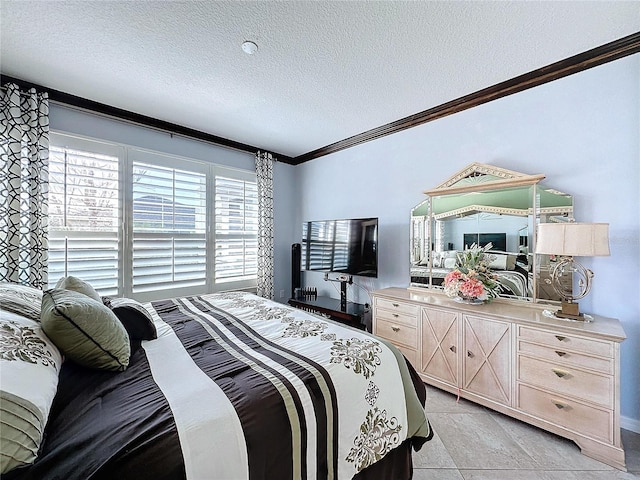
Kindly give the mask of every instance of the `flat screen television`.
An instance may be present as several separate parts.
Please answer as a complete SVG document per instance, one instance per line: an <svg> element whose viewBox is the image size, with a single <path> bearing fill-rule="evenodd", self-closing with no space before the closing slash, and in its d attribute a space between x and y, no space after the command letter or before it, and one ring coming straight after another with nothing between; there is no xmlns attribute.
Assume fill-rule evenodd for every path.
<svg viewBox="0 0 640 480"><path fill-rule="evenodd" d="M356 219L326 220L304 222L301 249L301 269L309 271L332 272L336 273L369 277L378 277L378 218L360 218Z"/></svg>
<svg viewBox="0 0 640 480"><path fill-rule="evenodd" d="M481 247L483 247L489 243L493 244L492 250L506 252L507 250L506 233L464 233L463 244L466 247L470 247L474 243Z"/></svg>

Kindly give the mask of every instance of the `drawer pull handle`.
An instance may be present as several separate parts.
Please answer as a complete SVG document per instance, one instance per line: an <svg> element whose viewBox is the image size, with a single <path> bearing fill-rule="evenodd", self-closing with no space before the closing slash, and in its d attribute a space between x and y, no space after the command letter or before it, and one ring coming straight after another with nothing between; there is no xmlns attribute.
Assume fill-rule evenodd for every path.
<svg viewBox="0 0 640 480"><path fill-rule="evenodd" d="M469 358L473 358L474 356L473 352L469 351L467 351L467 355Z"/></svg>
<svg viewBox="0 0 640 480"><path fill-rule="evenodd" d="M395 314L392 314L393 317L398 318L399 316L400 315L393 313Z"/></svg>
<svg viewBox="0 0 640 480"><path fill-rule="evenodd" d="M560 341L563 341L567 338L566 337L558 335L554 336Z"/></svg>
<svg viewBox="0 0 640 480"><path fill-rule="evenodd" d="M555 351L555 352L558 356L562 357L566 355L566 352L560 351Z"/></svg>
<svg viewBox="0 0 640 480"><path fill-rule="evenodd" d="M398 305L400 304L396 303L391 304L394 306L392 307L396 307L396 308L400 306Z"/></svg>
<svg viewBox="0 0 640 480"><path fill-rule="evenodd" d="M554 399L553 403L557 408L561 410L567 408L568 406L568 405L561 402L555 401Z"/></svg>
<svg viewBox="0 0 640 480"><path fill-rule="evenodd" d="M553 373L554 373L560 378L566 377L570 373L555 369L552 369Z"/></svg>
<svg viewBox="0 0 640 480"><path fill-rule="evenodd" d="M453 345L449 347L449 350L454 353L456 352L456 347Z"/></svg>
<svg viewBox="0 0 640 480"><path fill-rule="evenodd" d="M391 327L394 332L399 332L400 328L401 327L393 326Z"/></svg>

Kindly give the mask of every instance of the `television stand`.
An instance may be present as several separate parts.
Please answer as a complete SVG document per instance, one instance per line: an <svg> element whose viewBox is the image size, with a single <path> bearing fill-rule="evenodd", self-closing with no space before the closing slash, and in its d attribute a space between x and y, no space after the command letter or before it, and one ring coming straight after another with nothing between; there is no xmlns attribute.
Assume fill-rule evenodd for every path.
<svg viewBox="0 0 640 480"><path fill-rule="evenodd" d="M365 322L366 316L370 315L370 309L368 305L350 302L346 302L343 309L341 300L332 298L327 296L317 296L317 297L298 299L291 298L288 302L292 306L304 310L322 314L327 316L331 319L350 326L363 330L367 330Z"/></svg>

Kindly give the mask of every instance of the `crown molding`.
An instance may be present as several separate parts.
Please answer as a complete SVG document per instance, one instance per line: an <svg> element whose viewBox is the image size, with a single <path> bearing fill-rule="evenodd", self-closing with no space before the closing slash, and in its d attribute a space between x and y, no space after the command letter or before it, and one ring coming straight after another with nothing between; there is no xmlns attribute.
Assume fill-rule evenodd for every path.
<svg viewBox="0 0 640 480"><path fill-rule="evenodd" d="M1 84L14 83L23 89L34 88L39 91L46 91L51 102L62 104L82 111L86 111L122 121L193 139L254 154L259 151L268 151L266 149L246 144L211 134L187 127L158 119L115 107L60 91L44 86L2 74L1 79ZM285 163L295 165L293 158L276 152L271 152L276 160Z"/></svg>
<svg viewBox="0 0 640 480"><path fill-rule="evenodd" d="M513 94L640 52L640 31L633 34L522 75L426 110L295 157L272 152L278 161L292 165L297 165L388 135L392 134L448 116L503 97ZM22 88L34 88L48 92L51 101L132 123L222 146L252 153L266 149L238 142L211 134L104 104L2 74L2 83L11 82L18 84Z"/></svg>
<svg viewBox="0 0 640 480"><path fill-rule="evenodd" d="M448 116L500 98L526 90L627 56L640 52L640 31L633 34L530 72L429 109L345 139L293 158L296 165L388 135L392 134Z"/></svg>

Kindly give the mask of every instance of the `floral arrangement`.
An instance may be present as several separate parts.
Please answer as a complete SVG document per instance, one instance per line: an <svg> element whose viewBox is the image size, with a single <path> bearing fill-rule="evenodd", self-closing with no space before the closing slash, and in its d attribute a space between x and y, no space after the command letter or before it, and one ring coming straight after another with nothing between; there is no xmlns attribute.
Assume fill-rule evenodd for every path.
<svg viewBox="0 0 640 480"><path fill-rule="evenodd" d="M455 269L446 275L444 282L444 291L447 296L454 298L459 298L464 301L489 303L498 296L502 288L495 274L491 273L489 265L496 257L487 253L493 246L490 242L482 248L474 244L469 248L457 254L457 265Z"/></svg>

